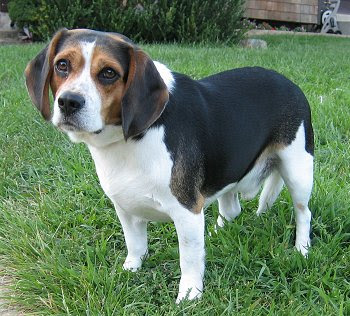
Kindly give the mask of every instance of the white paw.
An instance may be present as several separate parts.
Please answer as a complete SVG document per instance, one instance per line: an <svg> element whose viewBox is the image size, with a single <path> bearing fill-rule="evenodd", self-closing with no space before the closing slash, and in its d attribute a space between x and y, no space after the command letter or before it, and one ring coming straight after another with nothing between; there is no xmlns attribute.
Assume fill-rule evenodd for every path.
<svg viewBox="0 0 350 316"><path fill-rule="evenodd" d="M135 272L141 268L142 263L142 259L140 258L134 257L130 257L128 256L125 261L123 265L123 269L128 271Z"/></svg>
<svg viewBox="0 0 350 316"><path fill-rule="evenodd" d="M224 227L225 224L224 221L223 217L220 214L217 219L217 223L215 224L213 228L213 232L208 231L210 232L208 233L209 237L213 237L212 236L217 234L218 230Z"/></svg>
<svg viewBox="0 0 350 316"><path fill-rule="evenodd" d="M259 203L259 205L258 209L256 213L257 216L259 216L266 212L268 208L268 205L264 203Z"/></svg>
<svg viewBox="0 0 350 316"><path fill-rule="evenodd" d="M215 226L215 232L217 232L217 229L222 228L224 227L225 223L223 218L220 214L217 219L217 224Z"/></svg>
<svg viewBox="0 0 350 316"><path fill-rule="evenodd" d="M256 215L259 216L266 212L266 208L258 208L257 212L256 210Z"/></svg>
<svg viewBox="0 0 350 316"><path fill-rule="evenodd" d="M296 242L295 245L296 249L301 252L301 254L305 257L307 257L308 251L310 247L310 239L309 239L305 242Z"/></svg>
<svg viewBox="0 0 350 316"><path fill-rule="evenodd" d="M178 304L182 301L186 299L189 300L199 299L202 295L203 288L203 284L201 280L200 281L196 281L189 279L185 279L185 281L182 277L180 283L179 287L179 291L178 296L176 300L176 304Z"/></svg>

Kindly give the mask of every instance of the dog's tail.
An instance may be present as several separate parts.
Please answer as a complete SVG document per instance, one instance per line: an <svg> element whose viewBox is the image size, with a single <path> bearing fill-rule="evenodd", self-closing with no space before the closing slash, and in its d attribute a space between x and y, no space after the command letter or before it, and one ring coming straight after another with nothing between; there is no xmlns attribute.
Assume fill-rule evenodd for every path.
<svg viewBox="0 0 350 316"><path fill-rule="evenodd" d="M277 198L281 191L284 183L282 178L280 174L277 170L274 170L266 179L264 183L263 187L259 200L259 206L257 211L257 215L264 213L267 209L271 207Z"/></svg>

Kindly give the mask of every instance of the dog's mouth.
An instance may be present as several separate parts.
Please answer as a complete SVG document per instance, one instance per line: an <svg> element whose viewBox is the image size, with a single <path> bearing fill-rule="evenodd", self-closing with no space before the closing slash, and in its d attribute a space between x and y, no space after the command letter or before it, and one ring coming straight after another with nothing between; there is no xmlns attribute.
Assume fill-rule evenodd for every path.
<svg viewBox="0 0 350 316"><path fill-rule="evenodd" d="M82 130L80 126L77 124L70 121L66 119L63 120L63 121L58 124L57 125L58 128L63 131L80 131Z"/></svg>
<svg viewBox="0 0 350 316"><path fill-rule="evenodd" d="M98 135L99 134L103 131L103 128L94 131L90 131L86 130L78 124L69 120L66 118L56 126L61 130L65 132L85 132L94 134Z"/></svg>

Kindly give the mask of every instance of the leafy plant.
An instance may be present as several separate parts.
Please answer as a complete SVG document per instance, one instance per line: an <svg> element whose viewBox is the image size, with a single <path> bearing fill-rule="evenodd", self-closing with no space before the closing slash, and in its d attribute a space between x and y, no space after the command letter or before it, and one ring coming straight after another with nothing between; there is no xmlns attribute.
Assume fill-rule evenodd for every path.
<svg viewBox="0 0 350 316"><path fill-rule="evenodd" d="M36 40L46 40L61 27L74 28L89 28L122 33L136 41L149 42L179 42L183 43L196 42L238 42L241 38L245 27L242 21L243 0L229 0L207 1L195 0L191 1L181 0L126 0L122 1L104 0L64 0L60 1L54 0L11 0L9 4L9 12L11 19L15 21L19 27L28 26Z"/></svg>

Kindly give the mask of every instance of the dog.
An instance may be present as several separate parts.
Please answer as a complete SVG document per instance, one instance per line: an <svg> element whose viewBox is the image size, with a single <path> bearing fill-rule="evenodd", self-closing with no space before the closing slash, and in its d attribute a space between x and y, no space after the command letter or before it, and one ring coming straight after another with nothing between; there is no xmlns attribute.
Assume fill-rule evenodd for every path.
<svg viewBox="0 0 350 316"><path fill-rule="evenodd" d="M257 213L261 214L271 207L285 183L292 197L296 220L296 237L295 246L305 257L310 246L310 231L311 213L308 206L313 184L313 158L314 146L310 107L301 89L281 74L259 67L249 67L225 71L199 80L194 80L183 74L170 71L164 64L154 61L128 38L120 34L81 29L71 30L63 29L56 33L49 44L28 64L25 72L27 88L32 101L40 111L43 117L68 135L73 142L84 142L91 153L102 188L113 203L123 229L128 253L122 268L133 271L139 269L147 252L147 221L173 221L178 235L181 275L177 303L185 299L199 298L202 294L205 263L204 236L204 208L218 198L219 212L216 227L219 228L239 215L241 211L238 194L251 200L263 185ZM53 116L50 109L49 86L54 97Z"/></svg>

